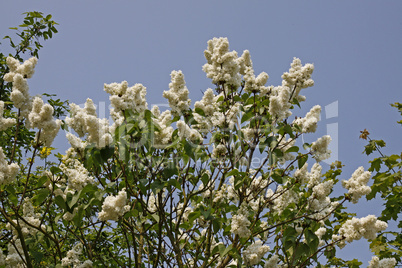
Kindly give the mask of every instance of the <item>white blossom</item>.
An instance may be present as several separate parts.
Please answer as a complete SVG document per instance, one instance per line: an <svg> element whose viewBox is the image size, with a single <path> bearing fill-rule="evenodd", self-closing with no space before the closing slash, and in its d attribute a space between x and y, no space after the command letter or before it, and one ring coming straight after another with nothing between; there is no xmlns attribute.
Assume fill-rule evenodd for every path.
<svg viewBox="0 0 402 268"><path fill-rule="evenodd" d="M45 227L40 225L41 221L41 215L40 213L36 213L34 212L34 208L30 199L31 198L25 198L23 204L23 217L26 222L36 227L43 228ZM22 231L24 235L32 235L38 232L38 230L22 222L22 224L20 221L20 226L22 227Z"/></svg>
<svg viewBox="0 0 402 268"><path fill-rule="evenodd" d="M345 241L350 243L354 240L359 240L363 237L369 240L375 239L377 235L377 232L385 230L388 226L386 222L379 220L373 215L369 215L359 219L354 217L350 220L347 220L338 231L340 237L345 238ZM342 243L337 246L341 247L345 245Z"/></svg>
<svg viewBox="0 0 402 268"><path fill-rule="evenodd" d="M279 185L275 194L273 201L274 205L273 206L273 210L279 214L280 214L290 205L288 204L297 203L299 199L299 195L296 192L291 189L284 188L282 185Z"/></svg>
<svg viewBox="0 0 402 268"><path fill-rule="evenodd" d="M320 227L315 233L315 234L318 238L319 239L319 243L318 247L321 247L325 245L325 241L322 240L322 236L324 236L327 230L325 227Z"/></svg>
<svg viewBox="0 0 402 268"><path fill-rule="evenodd" d="M121 116L123 116L123 110L131 110L140 113L144 112L147 108L146 95L146 89L143 85L138 83L131 87L128 87L128 81L124 81L119 83L104 84L104 91L111 95L109 99L113 108L111 111L111 114L116 123Z"/></svg>
<svg viewBox="0 0 402 268"><path fill-rule="evenodd" d="M244 140L248 141L252 141L255 137L258 137L259 133L259 129L246 127L247 128L242 128L241 130L244 136Z"/></svg>
<svg viewBox="0 0 402 268"><path fill-rule="evenodd" d="M68 150L66 154L63 158L63 162L59 166L68 179L68 189L78 191L85 187L88 184L94 184L94 177L90 176L88 171L81 162L76 159L71 155L72 151Z"/></svg>
<svg viewBox="0 0 402 268"><path fill-rule="evenodd" d="M107 196L104 201L102 206L102 210L98 215L99 220L103 221L112 220L117 221L119 217L123 216L128 210L129 212L130 206L125 204L127 204L127 195L125 189L122 189L118 194L117 196Z"/></svg>
<svg viewBox="0 0 402 268"><path fill-rule="evenodd" d="M282 80L282 85L292 89L292 99L295 99L300 102L305 100L304 96L299 95L301 89L313 86L315 82L310 78L314 70L314 64L307 64L302 66L300 59L294 58L288 73L287 71L282 76L283 82Z"/></svg>
<svg viewBox="0 0 402 268"><path fill-rule="evenodd" d="M265 263L264 268L277 268L278 266L279 260L280 262L279 256L275 254L276 255L271 256Z"/></svg>
<svg viewBox="0 0 402 268"><path fill-rule="evenodd" d="M321 107L322 106L316 105L308 112L304 118L298 118L292 123L300 126L302 130L302 133L313 133L315 132L317 128L317 124L320 119Z"/></svg>
<svg viewBox="0 0 402 268"><path fill-rule="evenodd" d="M163 92L163 97L167 99L172 110L172 115L181 115L188 110L191 103L191 101L188 97L189 92L185 84L184 76L182 71L171 71L171 83L169 83L169 90Z"/></svg>
<svg viewBox="0 0 402 268"><path fill-rule="evenodd" d="M331 141L331 137L328 135L324 135L324 136L318 139L316 140L318 141L313 142L311 148L313 155L314 158L319 162L323 160L328 159L330 156L331 152L328 148L329 144Z"/></svg>
<svg viewBox="0 0 402 268"><path fill-rule="evenodd" d="M380 260L377 256L373 256L371 260L370 259L368 268L391 268L395 267L396 263L397 263L395 258L385 258Z"/></svg>
<svg viewBox="0 0 402 268"><path fill-rule="evenodd" d="M266 245L263 245L261 240L257 240L243 251L243 257L247 265L258 265L264 255L270 250L270 247Z"/></svg>
<svg viewBox="0 0 402 268"><path fill-rule="evenodd" d="M15 236L12 238L13 243L9 242L8 245L8 254L5 260L7 266L5 267L12 267L21 268L25 267L24 262L24 260L20 256L24 257L22 245L20 239Z"/></svg>
<svg viewBox="0 0 402 268"><path fill-rule="evenodd" d="M96 147L102 148L112 143L113 139L111 133L111 129L109 125L109 122L106 118L102 119L98 118L96 114L96 109L94 104L92 100L88 98L83 109L74 103L70 104L70 111L71 117L67 117L66 120L67 124L81 137L87 135L86 141L90 143L95 143Z"/></svg>
<svg viewBox="0 0 402 268"><path fill-rule="evenodd" d="M248 219L249 213L245 204L243 202L242 204L238 211L237 210L237 215L233 215L232 217L231 226L231 232L236 235L238 235L242 238L246 238L251 235L251 231L250 231L249 227L251 223Z"/></svg>
<svg viewBox="0 0 402 268"><path fill-rule="evenodd" d="M281 165L285 164L287 160L288 161L294 160L297 157L291 152L285 152L289 149L295 145L296 139L292 138L287 139L284 137L281 136L277 139L280 141L278 145L278 148L283 152L283 156L279 157L278 160Z"/></svg>
<svg viewBox="0 0 402 268"><path fill-rule="evenodd" d="M34 69L37 63L37 58L33 57L27 60L22 64L17 60L11 57L7 57L6 62L10 70L9 73L4 75L4 80L13 83L12 91L10 95L10 98L16 108L20 109L21 117L26 118L30 112L32 103L31 98L29 94L29 89L28 84L26 79L31 78L34 73Z"/></svg>
<svg viewBox="0 0 402 268"><path fill-rule="evenodd" d="M80 139L80 138L69 132L66 135L66 137L68 141L72 147L72 148L76 149L81 150L81 151L85 149L87 145L87 142Z"/></svg>
<svg viewBox="0 0 402 268"><path fill-rule="evenodd" d="M44 104L43 100L39 97L35 97L32 105L32 109L28 116L29 122L31 128L36 128L40 130L40 136L38 131L37 135L39 135L39 141L43 143L45 146L50 147L60 128L61 124L61 120L54 120L53 118L54 108L49 104Z"/></svg>
<svg viewBox="0 0 402 268"><path fill-rule="evenodd" d="M193 142L195 142L202 141L203 139L200 133L195 129L190 128L184 121L181 120L177 122L176 125L178 129L178 134L181 139L185 138Z"/></svg>
<svg viewBox="0 0 402 268"><path fill-rule="evenodd" d="M290 88L286 86L279 86L277 87L273 87L271 91L270 98L270 105L268 110L271 116L272 116L278 119L278 120L282 120L288 117L292 114L290 110L291 104L290 102L291 92Z"/></svg>
<svg viewBox="0 0 402 268"><path fill-rule="evenodd" d="M62 261L61 265L64 266L68 266L72 265L72 267L77 268L91 268L92 266L92 261L88 260L87 260L82 263L79 258L80 255L82 255L82 244L80 243L76 245L72 248L72 249L67 252L67 256L62 259Z"/></svg>
<svg viewBox="0 0 402 268"><path fill-rule="evenodd" d="M154 194L155 193L151 192L148 198L147 206L148 210L152 213L155 213L157 210L157 199Z"/></svg>
<svg viewBox="0 0 402 268"><path fill-rule="evenodd" d="M215 147L215 144L212 152L212 153L211 157L216 159L225 157L225 156L227 153L227 149L225 145L221 144L220 144Z"/></svg>
<svg viewBox="0 0 402 268"><path fill-rule="evenodd" d="M3 117L4 111L4 102L2 101L0 101L0 131L3 131L15 124L16 124L16 119L12 118L5 118Z"/></svg>
<svg viewBox="0 0 402 268"><path fill-rule="evenodd" d="M255 78L254 71L251 65L250 67L246 67L244 76L243 77L245 84L244 88L245 92L262 93L260 92L265 93L268 91L268 87L265 86L269 77L267 73L263 72L261 73L256 77Z"/></svg>
<svg viewBox="0 0 402 268"><path fill-rule="evenodd" d="M0 266L5 266L6 264L6 259L5 261L6 256L3 254L3 250L0 250Z"/></svg>
<svg viewBox="0 0 402 268"><path fill-rule="evenodd" d="M359 167L359 168L355 170L355 171L350 179L346 181L344 179L342 182L342 186L348 190L348 194L350 194L352 203L357 203L360 198L364 195L366 195L370 193L371 192L371 188L367 185L368 182L371 177L371 172L367 171L365 172L363 167Z"/></svg>
<svg viewBox="0 0 402 268"><path fill-rule="evenodd" d="M2 147L0 147L0 185L3 184L5 185L11 183L16 178L17 174L18 174L19 168L18 164L14 163L8 164L5 158L4 152Z"/></svg>
<svg viewBox="0 0 402 268"><path fill-rule="evenodd" d="M174 130L172 126L171 125L172 115L170 111L168 110L165 111L161 114L159 110L158 106L153 106L153 107L151 111L155 117L154 122L159 126L159 130L155 131L154 140L154 147L159 149L163 149L164 148L170 143L172 138L172 134Z"/></svg>
<svg viewBox="0 0 402 268"><path fill-rule="evenodd" d="M200 132L205 133L207 132L213 127L212 118L218 111L219 106L217 100L219 96L220 95L216 96L211 88L208 88L205 92L203 96L201 101L196 101L194 107L194 112L196 108L197 109L201 109L205 115L201 115L196 112L193 113L194 119L199 123L195 126Z"/></svg>
<svg viewBox="0 0 402 268"><path fill-rule="evenodd" d="M238 56L236 51L229 52L229 43L227 38L214 38L208 41L208 48L204 51L204 55L207 61L207 63L203 66L203 70L206 74L208 78L212 79L212 83L217 84L224 84L224 90L229 91L229 86L236 88L241 85L240 64L238 63L242 62L244 67L246 57L242 59L238 60Z"/></svg>

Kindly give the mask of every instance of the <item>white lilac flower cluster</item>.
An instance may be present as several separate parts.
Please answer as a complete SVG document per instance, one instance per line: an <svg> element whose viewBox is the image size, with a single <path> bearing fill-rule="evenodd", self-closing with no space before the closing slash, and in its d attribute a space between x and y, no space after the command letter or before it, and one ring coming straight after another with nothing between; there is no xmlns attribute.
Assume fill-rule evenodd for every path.
<svg viewBox="0 0 402 268"><path fill-rule="evenodd" d="M217 159L224 157L227 153L227 149L225 145L224 144L220 144L218 145L213 145L212 158Z"/></svg>
<svg viewBox="0 0 402 268"><path fill-rule="evenodd" d="M237 117L241 108L241 104L237 102L230 106L224 111L219 111L219 104L222 100L223 94L215 95L212 89L208 88L206 91L201 101L196 101L193 115L197 123L193 126L196 128L202 133L206 133L214 127L226 128L233 129L235 125L238 121ZM195 109L199 108L203 111L204 115L199 115Z"/></svg>
<svg viewBox="0 0 402 268"><path fill-rule="evenodd" d="M270 247L266 245L263 245L262 241L261 240L257 240L243 251L243 257L246 264L252 266L250 265L255 265L259 264L262 258L270 249Z"/></svg>
<svg viewBox="0 0 402 268"><path fill-rule="evenodd" d="M82 152L86 147L88 143L89 142L81 140L80 138L69 132L66 135L66 137L71 146L74 150Z"/></svg>
<svg viewBox="0 0 402 268"><path fill-rule="evenodd" d="M291 90L289 87L283 86L278 86L271 89L270 100L269 113L274 117L280 120L284 119L288 117L292 114L290 110L291 104L290 102L291 98Z"/></svg>
<svg viewBox="0 0 402 268"><path fill-rule="evenodd" d="M318 247L321 247L325 245L325 241L323 240L322 239L322 238L325 234L327 230L325 227L321 227L315 231L315 235L317 236L319 240L319 244Z"/></svg>
<svg viewBox="0 0 402 268"><path fill-rule="evenodd" d="M5 266L6 265L6 261L5 260L6 256L4 255L2 250L0 250L0 266Z"/></svg>
<svg viewBox="0 0 402 268"><path fill-rule="evenodd" d="M7 82L12 82L13 84L12 91L10 97L11 101L13 101L15 107L20 110L21 117L27 118L32 106L32 102L31 98L29 94L29 89L27 79L32 77L34 73L34 69L37 63L37 58L33 57L27 60L22 64L17 60L11 57L7 57L6 62L10 70L9 73L5 74L4 79Z"/></svg>
<svg viewBox="0 0 402 268"><path fill-rule="evenodd" d="M310 172L307 171L308 165L308 163L305 163L302 167L302 168L297 170L294 174L295 178L297 178L302 183L307 183L307 188L312 188L316 185L321 182L322 166L318 163L314 163L313 167L312 167Z"/></svg>
<svg viewBox="0 0 402 268"><path fill-rule="evenodd" d="M266 84L269 77L267 73L266 72L262 72L256 77L255 78L253 67L252 69L252 64L251 59L249 64L245 64L245 68L243 78L245 82L244 87L245 92L252 93L260 93L264 95L269 91L270 87L266 87L265 84ZM245 57L249 58L249 52L245 51L243 58Z"/></svg>
<svg viewBox="0 0 402 268"><path fill-rule="evenodd" d="M83 247L81 243L75 245L72 249L67 252L67 256L62 259L62 261L61 265L63 266L67 266L77 268L91 268L93 264L92 261L88 260L82 262L79 260L79 256L82 255L82 251Z"/></svg>
<svg viewBox="0 0 402 268"><path fill-rule="evenodd" d="M110 113L115 121L116 122L120 123L120 121L123 116L123 111L129 109L136 112L140 113L144 112L147 108L146 95L146 89L143 85L138 83L131 87L128 87L127 81L122 81L124 82L118 83L104 84L104 91L111 95L109 99L113 108Z"/></svg>
<svg viewBox="0 0 402 268"><path fill-rule="evenodd" d="M86 140L90 143L95 143L96 147L101 148L105 147L112 143L113 139L111 134L111 129L109 125L109 121L105 118L101 119L97 117L96 110L95 106L92 100L88 98L83 109L74 103L70 104L70 111L71 117L67 117L66 120L67 124L81 137L87 136Z"/></svg>
<svg viewBox="0 0 402 268"><path fill-rule="evenodd" d="M23 213L22 217L25 221L18 221L19 226L21 227L21 231L24 237L26 237L30 235L34 235L38 232L38 228L44 229L45 225L41 225L40 214L34 212L34 208L29 198L25 198L23 202ZM7 223L6 227L11 230L13 235L12 240L8 245L8 254L5 259L6 267L25 267L23 257L24 256L22 247L18 232L11 223ZM14 224L17 224L17 220L13 220ZM29 225L25 223L26 221ZM35 226L35 228L31 226Z"/></svg>
<svg viewBox="0 0 402 268"><path fill-rule="evenodd" d="M214 38L208 41L208 45L207 50L204 51L204 55L207 61L207 63L202 67L208 78L212 79L212 83L217 85L224 84L225 88L223 89L227 92L229 91L229 87L238 88L241 84L241 74L245 74L246 66L251 66L251 62L250 57L248 51L244 51L243 55L239 59L236 51L229 51L229 43L227 38Z"/></svg>
<svg viewBox="0 0 402 268"><path fill-rule="evenodd" d="M309 198L308 210L309 209L314 212L311 217L317 220L324 220L328 218L331 214L331 212L340 204L337 201L331 202L329 195L332 191L333 186L334 182L333 180L329 180L318 184L314 186L312 190L312 194Z"/></svg>
<svg viewBox="0 0 402 268"><path fill-rule="evenodd" d="M250 141L250 143L253 139L258 137L259 135L259 129L246 127L247 128L242 128L241 130L244 136L244 140L246 141Z"/></svg>
<svg viewBox="0 0 402 268"><path fill-rule="evenodd" d="M152 213L158 212L157 211L157 206L158 198L154 196L156 195L151 191L151 192L148 197L147 205L147 209Z"/></svg>
<svg viewBox="0 0 402 268"><path fill-rule="evenodd" d="M68 181L68 190L77 191L81 190L83 188L88 184L94 184L94 177L90 176L88 171L79 160L74 158L75 152L69 149L66 154L63 158L63 163L60 164L59 167L67 177Z"/></svg>
<svg viewBox="0 0 402 268"><path fill-rule="evenodd" d="M279 214L280 214L291 204L296 203L299 201L300 197L295 191L290 188L287 188L287 186L278 185L277 189L275 193L271 190L273 189L268 189L266 196L267 198L272 200L273 198L273 205L272 210Z"/></svg>
<svg viewBox="0 0 402 268"><path fill-rule="evenodd" d="M180 120L176 123L176 125L178 130L178 134L181 139L187 139L193 142L196 142L203 141L203 137L201 135L196 129L192 128L185 123L184 121Z"/></svg>
<svg viewBox="0 0 402 268"><path fill-rule="evenodd" d="M347 220L338 231L338 235L333 235L332 239L335 241L345 238L345 240L338 241L338 247L343 248L346 244L346 242L351 242L355 240L359 240L363 237L369 240L375 239L379 231L385 230L388 226L386 222L379 220L373 215L369 215L359 219L354 217L350 220Z"/></svg>
<svg viewBox="0 0 402 268"><path fill-rule="evenodd" d="M26 267L24 264L25 260L22 245L20 239L18 239L16 235L12 239L12 243L11 240L8 244L8 253L4 261L7 266L5 267L11 267L22 268Z"/></svg>
<svg viewBox="0 0 402 268"><path fill-rule="evenodd" d="M395 267L396 263L396 259L394 258L385 258L380 260L377 256L373 256L371 260L370 259L368 268L391 268Z"/></svg>
<svg viewBox="0 0 402 268"><path fill-rule="evenodd" d="M288 117L292 114L289 109L290 109L292 100L296 100L300 102L305 100L305 96L299 95L301 89L309 87L314 85L314 81L310 78L315 67L311 64L307 64L302 67L300 59L296 58L295 57L288 72L284 73L282 76L283 81L281 86L273 87L269 88L270 92L270 102L269 113L274 117L280 120L284 119Z"/></svg>
<svg viewBox="0 0 402 268"><path fill-rule="evenodd" d="M357 203L360 198L364 195L366 195L370 193L371 192L371 188L367 185L368 182L371 177L371 172L367 171L365 172L363 167L362 166L355 170L355 171L350 179L346 181L344 179L342 182L342 186L346 189L348 190L348 194L350 194L352 203Z"/></svg>
<svg viewBox="0 0 402 268"><path fill-rule="evenodd" d="M54 108L49 104L44 104L43 100L39 97L35 97L32 105L32 109L28 116L28 120L31 128L36 128L40 130L37 134L37 138L39 134L39 141L47 147L51 146L51 145L59 130L61 125L61 119L54 120L53 118Z"/></svg>
<svg viewBox="0 0 402 268"><path fill-rule="evenodd" d="M314 70L314 64L306 64L303 66L299 58L294 58L292 64L291 62L291 67L288 72L284 73L282 76L283 81L281 85L292 89L292 99L296 99L299 103L300 102L305 100L305 96L299 95L300 91L305 88L314 86L314 81L310 78Z"/></svg>
<svg viewBox="0 0 402 268"><path fill-rule="evenodd" d="M25 198L23 202L23 213L22 217L25 221L29 223L30 225L27 224L23 221L18 222L21 228L22 233L24 236L33 235L37 233L39 228L43 229L45 225L41 225L40 214L34 212L34 208L30 199L31 198ZM11 225L13 224L8 223L7 225L8 229L12 230L13 234L15 237L17 240L19 235L16 229ZM17 220L13 220L15 224L17 224ZM31 227L34 226L38 228Z"/></svg>
<svg viewBox="0 0 402 268"><path fill-rule="evenodd" d="M292 138L290 138L286 139L285 136L279 136L278 139L280 141L278 145L278 148L282 151L283 155L277 159L280 164L285 164L286 161L290 161L295 159L296 157L293 153L289 152L285 152L289 149L295 145L296 139Z"/></svg>
<svg viewBox="0 0 402 268"><path fill-rule="evenodd" d="M117 196L107 196L104 201L102 206L102 210L98 215L99 220L104 221L112 220L117 221L119 217L123 216L126 212L130 210L130 206L125 204L127 204L127 195L125 189L122 189L118 194Z"/></svg>
<svg viewBox="0 0 402 268"><path fill-rule="evenodd" d="M19 169L19 168L18 164L14 163L8 164L5 158L4 152L2 147L0 147L0 185L5 185L11 183L16 177L18 173Z"/></svg>
<svg viewBox="0 0 402 268"><path fill-rule="evenodd" d="M184 78L182 71L171 71L171 83L169 83L169 90L163 92L163 97L167 99L172 110L172 115L182 115L185 111L189 110L190 105L191 101L188 97L189 92L186 86Z"/></svg>
<svg viewBox="0 0 402 268"><path fill-rule="evenodd" d="M275 254L269 258L265 263L264 268L276 268L281 266L278 266L278 264L280 260L278 255Z"/></svg>
<svg viewBox="0 0 402 268"><path fill-rule="evenodd" d="M321 107L322 106L316 105L306 114L307 115L303 118L298 118L293 121L293 124L299 125L301 127L302 133L313 133L315 132L317 128L317 124L320 119Z"/></svg>
<svg viewBox="0 0 402 268"><path fill-rule="evenodd" d="M231 233L236 234L234 235L239 235L240 238L246 238L250 236L251 234L249 227L251 223L248 219L249 213L245 203L242 203L238 211L237 210L237 214L232 216L231 227Z"/></svg>
<svg viewBox="0 0 402 268"><path fill-rule="evenodd" d="M32 100L29 94L29 89L27 79L32 77L34 73L34 69L37 63L37 58L33 57L27 60L22 64L17 60L8 56L6 62L10 70L4 77L5 81L13 83L12 91L9 98L13 101L15 107L20 110L20 116L27 119L27 125L31 128L36 128L41 131L37 133L37 137L40 133L39 140L45 146L49 147L53 141L59 130L61 125L61 121L52 119L54 110L52 106L48 104L44 104L42 99L40 97L36 97ZM16 122L12 119L2 119L4 104L2 101L0 111L1 116L0 127L3 130Z"/></svg>
<svg viewBox="0 0 402 268"><path fill-rule="evenodd" d="M152 110L151 111L155 118L154 117L154 122L159 126L159 130L155 131L154 142L154 147L159 149L163 149L164 148L170 143L172 139L173 127L171 126L172 116L172 115L169 109L161 113L158 106L153 106Z"/></svg>
<svg viewBox="0 0 402 268"><path fill-rule="evenodd" d="M200 109L202 110L204 114L203 116L195 112L193 115L198 124L196 126L199 131L203 133L208 132L213 126L211 118L215 115L214 114L218 113L218 103L217 101L220 95L216 96L211 88L208 88L204 93L203 97L202 97L201 101L196 101L194 105L194 110L196 109Z"/></svg>
<svg viewBox="0 0 402 268"><path fill-rule="evenodd" d="M329 158L331 153L331 152L328 148L329 144L331 141L332 140L330 136L328 135L324 135L324 136L318 139L314 142L313 142L311 147L313 155L314 158L319 162Z"/></svg>
<svg viewBox="0 0 402 268"><path fill-rule="evenodd" d="M2 101L0 101L0 131L3 131L15 124L16 124L16 119L12 118L5 118L3 117L4 111L4 102Z"/></svg>

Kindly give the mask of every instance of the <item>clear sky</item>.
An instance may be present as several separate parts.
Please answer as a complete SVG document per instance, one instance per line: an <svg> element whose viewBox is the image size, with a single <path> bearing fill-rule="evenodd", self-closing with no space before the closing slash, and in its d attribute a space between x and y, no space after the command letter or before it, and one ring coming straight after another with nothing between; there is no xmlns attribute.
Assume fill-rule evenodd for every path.
<svg viewBox="0 0 402 268"><path fill-rule="evenodd" d="M245 48L250 51L256 73L267 72L270 77L267 84L280 85L282 73L288 70L293 57L299 57L303 63L314 63L315 69L313 76L315 87L304 90L307 99L298 115L303 116L315 104L323 106L322 121L316 135L305 138L310 142L327 133L327 127L338 130L337 145L333 150L345 166L342 178L347 180L358 166L368 167L369 158L362 154L364 141L358 139L359 131L367 128L375 139L384 139L389 147L383 151L388 154L401 152L401 127L395 123L401 119L395 108L390 107L389 103L402 102L401 84L402 72L402 1L371 1L367 0L339 1L308 0L304 1L256 1L215 0L193 1L184 0L154 1L99 1L95 0L75 1L50 0L46 1L15 0L0 2L0 36L14 34L8 28L22 23L23 12L34 10L53 15L54 20L59 23L58 32L50 41L44 42L34 77L29 80L31 95L54 92L60 98L82 105L89 96L96 104L109 106L108 97L103 90L103 84L127 80L130 84L141 83L148 88L147 98L150 109L154 104L167 104L161 93L168 88L171 70L183 70L193 104L202 97L201 91L213 86L201 68L205 61L203 53L209 39L216 37L229 37L230 48L241 54ZM367 243L360 242L341 251L341 256L350 259L358 257L365 267L371 258ZM380 206L362 201L363 205L350 207L360 217L370 214L379 214ZM65 146L64 140L60 137L55 145L59 147ZM3 40L1 50L7 48L7 40ZM324 107L330 104L326 113Z"/></svg>

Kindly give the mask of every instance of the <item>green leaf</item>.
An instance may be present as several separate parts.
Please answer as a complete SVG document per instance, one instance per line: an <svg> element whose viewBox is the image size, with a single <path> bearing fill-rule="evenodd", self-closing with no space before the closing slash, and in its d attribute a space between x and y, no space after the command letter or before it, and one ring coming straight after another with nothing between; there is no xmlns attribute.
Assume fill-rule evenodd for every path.
<svg viewBox="0 0 402 268"><path fill-rule="evenodd" d="M184 150L187 155L188 156L193 159L194 159L194 145L190 143L186 140L184 140Z"/></svg>
<svg viewBox="0 0 402 268"><path fill-rule="evenodd" d="M308 229L307 229L304 234L305 234L306 242L309 248L310 248L310 252L315 252L319 244L319 239L312 230Z"/></svg>
<svg viewBox="0 0 402 268"><path fill-rule="evenodd" d="M382 161L380 158L377 158L372 161L370 161L371 164L371 168L370 166L369 171L374 171L374 170L378 172L379 171L381 167Z"/></svg>
<svg viewBox="0 0 402 268"><path fill-rule="evenodd" d="M188 217L188 221L192 224L193 223L195 219L199 218L201 216L201 212L198 210L195 211L190 213L189 213Z"/></svg>
<svg viewBox="0 0 402 268"><path fill-rule="evenodd" d="M234 245L229 245L227 248L225 245L219 244L218 248L219 247L220 258L221 257L223 257L227 255L230 250L232 250L233 246Z"/></svg>
<svg viewBox="0 0 402 268"><path fill-rule="evenodd" d="M65 211L69 210L68 207L67 203L65 201L62 196L59 195L55 197L54 200L56 204L57 205L62 209Z"/></svg>
<svg viewBox="0 0 402 268"><path fill-rule="evenodd" d="M195 108L195 112L201 115L201 116L205 116L204 110L203 110L200 108Z"/></svg>
<svg viewBox="0 0 402 268"><path fill-rule="evenodd" d="M34 205L37 206L38 206L49 196L50 192L48 189L41 189L35 196L33 202Z"/></svg>
<svg viewBox="0 0 402 268"><path fill-rule="evenodd" d="M78 201L81 196L81 190L79 191L73 195L73 196L69 203L69 207L72 208L73 208L73 207Z"/></svg>
<svg viewBox="0 0 402 268"><path fill-rule="evenodd" d="M300 155L298 159L298 168L301 169L307 161L308 159L308 155Z"/></svg>
<svg viewBox="0 0 402 268"><path fill-rule="evenodd" d="M15 188L11 185L7 185L5 188L7 192L8 196L8 199L15 205L19 204L18 203L18 197L16 195Z"/></svg>
<svg viewBox="0 0 402 268"><path fill-rule="evenodd" d="M299 151L299 147L297 146L294 146L290 147L290 148L286 150L286 153L294 152L298 152Z"/></svg>
<svg viewBox="0 0 402 268"><path fill-rule="evenodd" d="M179 190L181 190L181 186L179 182L176 178L172 178L174 179L169 180L167 184L174 187Z"/></svg>
<svg viewBox="0 0 402 268"><path fill-rule="evenodd" d="M62 171L59 167L54 166L50 167L50 169L51 173L55 175L56 174L63 172Z"/></svg>
<svg viewBox="0 0 402 268"><path fill-rule="evenodd" d="M110 146L103 148L100 150L100 154L102 161L102 162L106 162L107 160L113 156L115 149L115 147L113 146Z"/></svg>
<svg viewBox="0 0 402 268"><path fill-rule="evenodd" d="M46 176L42 176L42 178L41 176L37 182L36 182L35 186L38 188L44 186L44 184L48 181L48 177Z"/></svg>
<svg viewBox="0 0 402 268"><path fill-rule="evenodd" d="M249 112L244 113L241 119L241 123L245 123L243 122L247 121L254 116L254 115L253 111L249 111Z"/></svg>

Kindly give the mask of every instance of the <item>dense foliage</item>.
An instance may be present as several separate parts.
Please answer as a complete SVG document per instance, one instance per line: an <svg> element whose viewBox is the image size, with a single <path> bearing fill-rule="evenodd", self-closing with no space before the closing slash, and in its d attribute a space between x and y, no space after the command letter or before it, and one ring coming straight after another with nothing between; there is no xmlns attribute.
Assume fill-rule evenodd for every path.
<svg viewBox="0 0 402 268"><path fill-rule="evenodd" d="M145 86L138 84L131 86L126 82L105 84L104 89L110 96L112 120L97 117L95 104L88 98L84 107L53 99L54 95L30 96L27 81L34 73L42 38L48 39L57 31L51 17L38 12L28 12L18 31L19 45L8 37L15 53L7 57L0 53L0 204L0 267L279 267L336 266L359 267L362 263L357 260L342 260L336 256L337 249L364 237L371 240L372 249L378 257L374 257L368 267L393 267L400 258L401 235L386 230L389 219L397 220L400 210L401 155L382 156L373 160L370 171L376 172L372 188L367 185L372 174L359 166L349 179L341 182L347 193L335 195L333 188L340 180L342 165L338 160L325 171L319 163L330 157L328 145L332 138L326 135L313 142L301 144L301 136L315 132L322 108L316 105L303 117L292 117L305 99L301 90L314 85L312 77L314 67L295 58L279 86L266 86L268 75L264 72L255 76L249 51L245 50L241 56L230 49L227 38L214 38L208 42L203 69L215 88L205 89L203 98L192 105L182 71L172 71L169 89L162 94L168 100L170 109L161 112L157 106L148 109ZM347 202L357 203L361 197L373 198L379 192L386 202L386 208L379 219L372 215L358 219L346 211ZM53 155L52 143L60 128L68 130L66 136L71 146L64 155ZM383 142L370 140L366 150L368 154L382 146ZM27 53L34 57L22 59ZM68 109L70 116L63 118Z"/></svg>

